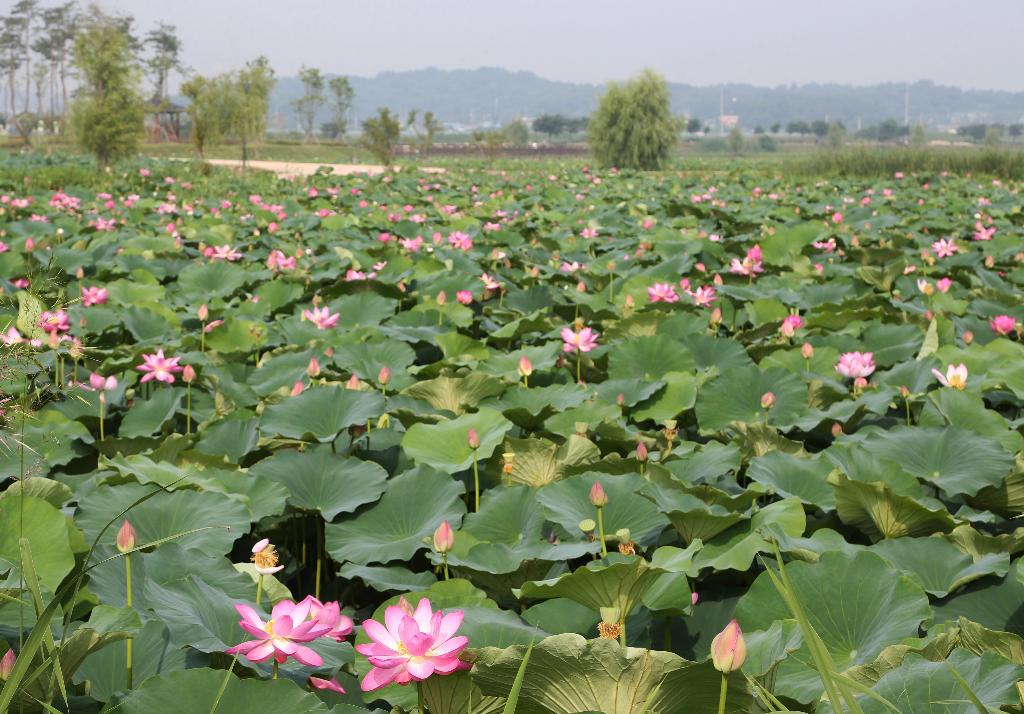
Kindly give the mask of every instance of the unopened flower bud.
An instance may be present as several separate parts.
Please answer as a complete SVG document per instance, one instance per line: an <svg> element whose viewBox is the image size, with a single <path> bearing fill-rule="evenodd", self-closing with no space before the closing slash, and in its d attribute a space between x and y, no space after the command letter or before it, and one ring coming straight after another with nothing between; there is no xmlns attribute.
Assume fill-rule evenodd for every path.
<svg viewBox="0 0 1024 714"><path fill-rule="evenodd" d="M304 386L301 380L296 380L290 392L291 397L297 396L304 391Z"/></svg>
<svg viewBox="0 0 1024 714"><path fill-rule="evenodd" d="M524 355L519 359L518 370L520 376L529 377L533 372L533 366L531 360Z"/></svg>
<svg viewBox="0 0 1024 714"><path fill-rule="evenodd" d="M638 461L642 463L647 461L649 453L648 449L643 441L640 441L636 448L636 457Z"/></svg>
<svg viewBox="0 0 1024 714"><path fill-rule="evenodd" d="M834 422L831 428L831 432L834 438L838 438L843 432L842 424L839 422Z"/></svg>
<svg viewBox="0 0 1024 714"><path fill-rule="evenodd" d="M312 356L306 370L308 376L312 378L318 377L321 373L321 369L318 360Z"/></svg>
<svg viewBox="0 0 1024 714"><path fill-rule="evenodd" d="M857 377L854 381L854 387L859 390L867 387L868 383L867 379L863 377Z"/></svg>
<svg viewBox="0 0 1024 714"><path fill-rule="evenodd" d="M712 661L715 669L726 674L739 670L742 666L747 656L746 644L739 625L734 618L713 640L711 646Z"/></svg>
<svg viewBox="0 0 1024 714"><path fill-rule="evenodd" d="M185 365L182 371L182 380L187 384L191 383L196 379L196 374L194 368L190 365Z"/></svg>
<svg viewBox="0 0 1024 714"><path fill-rule="evenodd" d="M12 648L8 650L0 660L0 681L6 681L10 677L16 662L16 657Z"/></svg>
<svg viewBox="0 0 1024 714"><path fill-rule="evenodd" d="M209 314L208 308L206 304L202 304L197 310L197 314L200 320L204 323L207 319Z"/></svg>
<svg viewBox="0 0 1024 714"><path fill-rule="evenodd" d="M449 522L445 519L435 531L433 535L433 542L434 550L439 553L447 553L453 548L455 540L454 532Z"/></svg>
<svg viewBox="0 0 1024 714"><path fill-rule="evenodd" d="M908 387L902 384L899 388L899 393L902 398L907 399L911 393Z"/></svg>
<svg viewBox="0 0 1024 714"><path fill-rule="evenodd" d="M385 387L390 381L391 375L391 371L389 367L385 365L380 368L378 375L378 383Z"/></svg>
<svg viewBox="0 0 1024 714"><path fill-rule="evenodd" d="M119 552L123 554L132 551L136 546L136 535L134 529L128 520L125 520L120 528L116 537L116 546Z"/></svg>
<svg viewBox="0 0 1024 714"><path fill-rule="evenodd" d="M769 410L775 406L776 398L773 392L769 391L762 395L760 402L762 409Z"/></svg>
<svg viewBox="0 0 1024 714"><path fill-rule="evenodd" d="M360 390L361 386L361 383L357 375L354 372L350 377L345 383L345 388L349 390Z"/></svg>
<svg viewBox="0 0 1024 714"><path fill-rule="evenodd" d="M600 482L595 481L589 492L589 499L594 506L598 508L602 508L608 504L608 497Z"/></svg>
<svg viewBox="0 0 1024 714"><path fill-rule="evenodd" d="M814 354L814 350L813 346L809 343L804 343L801 348L801 354L805 360L809 360L813 358Z"/></svg>
<svg viewBox="0 0 1024 714"><path fill-rule="evenodd" d="M437 295L436 299L439 306L444 306L447 301L447 297L445 291L440 291Z"/></svg>
<svg viewBox="0 0 1024 714"><path fill-rule="evenodd" d="M716 307L712 311L709 318L709 322L711 326L716 326L722 323L722 314L721 309Z"/></svg>
<svg viewBox="0 0 1024 714"><path fill-rule="evenodd" d="M481 444L479 434L474 428L470 428L467 433L467 441L470 448L474 450L479 449Z"/></svg>
<svg viewBox="0 0 1024 714"><path fill-rule="evenodd" d="M968 330L964 332L963 337L964 345L968 345L972 344L974 337L973 332Z"/></svg>

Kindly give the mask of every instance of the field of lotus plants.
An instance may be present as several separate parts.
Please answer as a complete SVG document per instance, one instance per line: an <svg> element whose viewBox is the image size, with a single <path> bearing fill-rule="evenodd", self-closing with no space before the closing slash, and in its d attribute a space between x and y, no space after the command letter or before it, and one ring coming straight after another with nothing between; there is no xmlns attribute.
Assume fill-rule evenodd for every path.
<svg viewBox="0 0 1024 714"><path fill-rule="evenodd" d="M629 174L550 164L516 170L285 179L204 171L186 164L147 164L48 190L26 181L0 185L0 408L0 711L164 713L331 712L701 714L781 711L939 714L1023 711L1024 636L1024 435L1024 218L1017 186L979 177L898 174L880 180L800 182L749 170L717 175Z"/></svg>

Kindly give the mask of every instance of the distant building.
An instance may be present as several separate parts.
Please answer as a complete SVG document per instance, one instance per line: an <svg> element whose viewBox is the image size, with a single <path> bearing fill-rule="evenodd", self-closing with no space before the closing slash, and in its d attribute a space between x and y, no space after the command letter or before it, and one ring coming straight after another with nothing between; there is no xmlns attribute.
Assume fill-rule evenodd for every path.
<svg viewBox="0 0 1024 714"><path fill-rule="evenodd" d="M739 115L726 115L722 114L719 118L720 127L723 131L727 129L731 130L734 127L738 127L740 124L740 119Z"/></svg>

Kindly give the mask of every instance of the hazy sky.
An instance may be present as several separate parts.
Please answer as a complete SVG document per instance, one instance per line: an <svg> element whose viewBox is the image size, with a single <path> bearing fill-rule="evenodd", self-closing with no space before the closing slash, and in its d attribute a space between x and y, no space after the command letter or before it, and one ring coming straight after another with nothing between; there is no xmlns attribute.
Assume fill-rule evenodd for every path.
<svg viewBox="0 0 1024 714"><path fill-rule="evenodd" d="M266 54L279 75L291 75L304 63L328 72L368 76L387 70L496 66L514 70L530 70L552 79L594 82L626 77L649 65L672 80L699 85L741 81L766 86L812 82L869 83L926 79L967 88L1024 90L1019 39L1024 28L1024 0L684 0L243 0L100 0L103 6L132 12L144 29L161 19L176 24L185 45L186 63L202 73L230 69L259 54Z"/></svg>

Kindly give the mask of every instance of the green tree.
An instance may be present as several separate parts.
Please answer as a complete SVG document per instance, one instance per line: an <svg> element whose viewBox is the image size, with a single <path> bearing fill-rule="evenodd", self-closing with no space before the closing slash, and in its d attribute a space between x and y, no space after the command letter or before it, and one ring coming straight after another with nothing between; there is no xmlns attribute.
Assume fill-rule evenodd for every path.
<svg viewBox="0 0 1024 714"><path fill-rule="evenodd" d="M505 137L510 144L514 146L524 146L529 140L529 129L525 121L521 119L516 119L503 128Z"/></svg>
<svg viewBox="0 0 1024 714"><path fill-rule="evenodd" d="M328 91L328 102L332 117L333 131L330 138L335 139L343 138L347 129L348 114L354 99L354 91L347 77L337 76L330 79L327 85Z"/></svg>
<svg viewBox="0 0 1024 714"><path fill-rule="evenodd" d="M151 56L145 61L153 77L154 95L157 100L165 100L168 93L168 82L171 72L181 69L180 56L182 44L176 32L176 27L160 21L156 28L148 33L144 40L144 45L151 49Z"/></svg>
<svg viewBox="0 0 1024 714"><path fill-rule="evenodd" d="M823 139L828 135L829 129L829 124L823 120L814 120L810 125L810 131L819 139Z"/></svg>
<svg viewBox="0 0 1024 714"><path fill-rule="evenodd" d="M791 121L786 124L785 130L787 134L794 134L805 135L812 132L810 126L806 121L798 120L800 121Z"/></svg>
<svg viewBox="0 0 1024 714"><path fill-rule="evenodd" d="M243 168L247 166L249 147L264 136L271 92L276 82L273 71L266 57L262 56L250 62L226 83L224 100L227 104L226 114L227 120L225 124L228 131L237 137L241 143Z"/></svg>
<svg viewBox="0 0 1024 714"><path fill-rule="evenodd" d="M920 124L916 124L911 131L910 140L911 147L921 148L927 145L927 136L924 127Z"/></svg>
<svg viewBox="0 0 1024 714"><path fill-rule="evenodd" d="M662 167L676 142L676 123L670 109L670 96L665 80L651 70L645 70L640 76L623 84L611 82L588 126L590 146L600 165L647 170Z"/></svg>
<svg viewBox="0 0 1024 714"><path fill-rule="evenodd" d="M422 122L423 126L423 133L421 139L421 145L424 151L429 151L432 146L437 135L442 130L442 125L432 112L426 112L423 116Z"/></svg>
<svg viewBox="0 0 1024 714"><path fill-rule="evenodd" d="M78 143L86 150L96 155L101 166L106 167L112 160L135 153L143 132L144 107L139 91L140 69L122 25L118 20L95 8L84 22L84 26L75 43L74 60L80 76L80 84L72 109L71 121Z"/></svg>
<svg viewBox="0 0 1024 714"><path fill-rule="evenodd" d="M983 145L990 147L997 147L1003 142L1003 126L997 124L995 125L991 125L986 128L983 138Z"/></svg>
<svg viewBox="0 0 1024 714"><path fill-rule="evenodd" d="M840 122L832 122L828 127L826 138L828 144L831 149L840 149L845 142L846 132L845 126Z"/></svg>
<svg viewBox="0 0 1024 714"><path fill-rule="evenodd" d="M317 115L326 100L324 93L325 81L319 69L303 67L299 70L298 77L302 83L304 92L303 96L292 102L299 122L300 127L303 131L303 141L308 142L315 139L315 124Z"/></svg>
<svg viewBox="0 0 1024 714"><path fill-rule="evenodd" d="M778 134L781 129L781 123L776 121L770 126L769 130L771 134Z"/></svg>
<svg viewBox="0 0 1024 714"><path fill-rule="evenodd" d="M395 148L400 138L401 126L398 118L386 107L378 108L377 116L366 119L362 123L362 145L381 163L388 168L393 163Z"/></svg>
<svg viewBox="0 0 1024 714"><path fill-rule="evenodd" d="M700 118L694 117L687 120L686 125L686 131L692 134L701 133L703 126L703 122Z"/></svg>
<svg viewBox="0 0 1024 714"><path fill-rule="evenodd" d="M190 100L188 111L190 119L189 138L202 159L207 147L217 144L230 123L230 99L234 90L229 76L223 76L210 79L197 75L182 84L181 93Z"/></svg>
<svg viewBox="0 0 1024 714"><path fill-rule="evenodd" d="M742 132L739 126L733 126L727 136L726 141L728 148L732 153L737 154L743 150L745 142Z"/></svg>
<svg viewBox="0 0 1024 714"><path fill-rule="evenodd" d="M544 114L537 117L533 120L533 128L535 132L546 134L553 136L563 133L566 129L566 117L560 114Z"/></svg>

